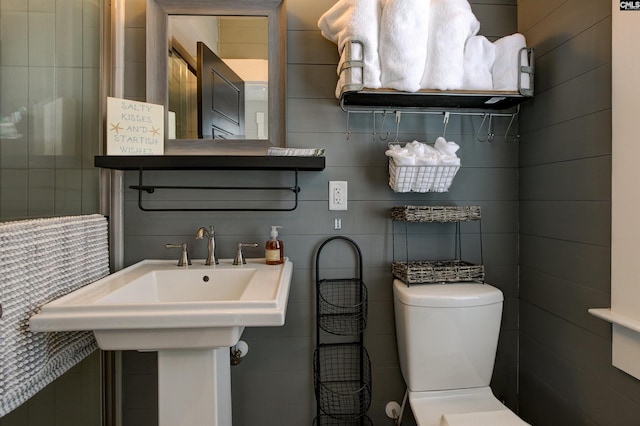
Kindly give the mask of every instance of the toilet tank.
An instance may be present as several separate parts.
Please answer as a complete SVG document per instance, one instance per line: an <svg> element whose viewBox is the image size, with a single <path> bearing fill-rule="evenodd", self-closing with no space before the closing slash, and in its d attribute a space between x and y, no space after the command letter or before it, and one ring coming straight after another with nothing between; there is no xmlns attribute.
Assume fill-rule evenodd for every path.
<svg viewBox="0 0 640 426"><path fill-rule="evenodd" d="M393 285L397 343L401 370L408 388L414 392L480 387L488 386L492 375L500 327L503 299L503 295L500 290L487 284L469 283L407 285L402 281L395 279Z"/></svg>

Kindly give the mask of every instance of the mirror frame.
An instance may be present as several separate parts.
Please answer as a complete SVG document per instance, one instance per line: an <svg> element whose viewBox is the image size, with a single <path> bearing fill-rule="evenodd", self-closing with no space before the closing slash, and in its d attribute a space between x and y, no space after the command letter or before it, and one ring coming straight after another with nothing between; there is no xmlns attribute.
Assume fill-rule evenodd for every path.
<svg viewBox="0 0 640 426"><path fill-rule="evenodd" d="M269 146L285 147L286 125L286 14L284 0L147 0L146 27L146 102L164 105L166 118L168 102L168 41L167 32L169 15L215 15L238 16L264 16L268 18L268 72L269 76L268 87L269 92L268 107L268 136L266 140L183 139L167 140L167 122L165 118L165 155L195 154L208 155L265 155Z"/></svg>

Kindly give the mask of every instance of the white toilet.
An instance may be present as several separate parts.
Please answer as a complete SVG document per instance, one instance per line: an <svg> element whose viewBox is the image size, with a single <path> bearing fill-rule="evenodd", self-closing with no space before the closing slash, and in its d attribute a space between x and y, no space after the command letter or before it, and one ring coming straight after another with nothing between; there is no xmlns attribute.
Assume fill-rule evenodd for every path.
<svg viewBox="0 0 640 426"><path fill-rule="evenodd" d="M487 284L468 283L407 285L396 278L393 285L397 339L400 367L408 389L408 399L418 426L514 426L527 424L500 402L493 394L489 386L493 370L502 313L503 295L500 290Z"/></svg>

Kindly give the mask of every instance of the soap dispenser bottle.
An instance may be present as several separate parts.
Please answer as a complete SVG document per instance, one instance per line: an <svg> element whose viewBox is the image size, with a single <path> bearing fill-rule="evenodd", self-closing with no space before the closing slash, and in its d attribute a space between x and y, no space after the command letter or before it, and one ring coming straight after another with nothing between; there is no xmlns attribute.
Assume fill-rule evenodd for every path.
<svg viewBox="0 0 640 426"><path fill-rule="evenodd" d="M277 238L278 236L278 228L283 228L280 226L271 226L271 234L270 232L271 239L266 242L265 247L265 254L266 264L271 265L275 265L284 263L284 253L283 242Z"/></svg>

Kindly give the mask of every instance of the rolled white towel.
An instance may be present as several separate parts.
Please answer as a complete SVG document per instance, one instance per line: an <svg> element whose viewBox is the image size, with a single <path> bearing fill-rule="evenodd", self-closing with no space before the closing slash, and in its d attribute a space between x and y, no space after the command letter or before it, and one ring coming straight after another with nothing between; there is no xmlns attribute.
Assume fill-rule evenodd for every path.
<svg viewBox="0 0 640 426"><path fill-rule="evenodd" d="M386 152L386 155L390 156L395 155L408 155L409 151L407 148L405 148L400 145L396 144L392 144Z"/></svg>
<svg viewBox="0 0 640 426"><path fill-rule="evenodd" d="M480 24L474 15L467 0L431 0L430 5L429 34L428 39L427 58L421 82L421 88L429 89L450 90L460 89L464 81L464 48L466 40L479 32Z"/></svg>
<svg viewBox="0 0 640 426"><path fill-rule="evenodd" d="M518 68L518 55L523 55L523 59L522 66L528 65L528 59L525 51L521 53L521 49L526 47L526 40L523 34L516 33L499 39L494 42L496 50L494 64L492 68L493 84L493 89L499 91L514 91L518 90L518 80L520 72ZM523 80L523 88L529 88L529 77L527 74Z"/></svg>
<svg viewBox="0 0 640 426"><path fill-rule="evenodd" d="M413 165L415 162L415 157L411 156L410 155L408 150L402 148L397 145L392 145L389 149L385 151L385 155L394 159L396 165Z"/></svg>
<svg viewBox="0 0 640 426"><path fill-rule="evenodd" d="M318 26L323 36L337 45L340 55L346 42L352 40L357 40L363 43L364 49L364 71L363 82L365 87L374 88L381 88L380 77L380 64L378 52L379 26L382 0L338 0L332 7L319 18Z"/></svg>
<svg viewBox="0 0 640 426"><path fill-rule="evenodd" d="M459 158L456 153L459 149L459 145L452 141L448 141L443 137L438 137L434 144L435 151L436 149L439 154L439 158L438 165L445 166L460 166L461 163Z"/></svg>
<svg viewBox="0 0 640 426"><path fill-rule="evenodd" d="M423 0L386 0L381 13L380 25L379 51L381 71L381 83L383 87L410 92L415 92L419 90L427 55L429 15L429 1Z"/></svg>
<svg viewBox="0 0 640 426"><path fill-rule="evenodd" d="M441 155L438 162L438 165L443 166L460 166L461 164L460 158L454 155L455 156L445 155Z"/></svg>
<svg viewBox="0 0 640 426"><path fill-rule="evenodd" d="M434 144L434 148L443 156L456 156L456 153L460 148L458 144L452 141L448 141L443 137L438 137Z"/></svg>
<svg viewBox="0 0 640 426"><path fill-rule="evenodd" d="M495 60L496 46L485 37L476 35L468 38L465 45L464 52L464 75L462 89L471 90L489 90L493 89L492 68Z"/></svg>
<svg viewBox="0 0 640 426"><path fill-rule="evenodd" d="M416 165L429 166L434 166L439 164L440 158L438 155L432 154L430 155L425 155L418 157L416 157L416 162L415 160Z"/></svg>
<svg viewBox="0 0 640 426"><path fill-rule="evenodd" d="M412 166L416 165L416 157L413 155L391 155L391 157L395 159L395 164L399 166Z"/></svg>

